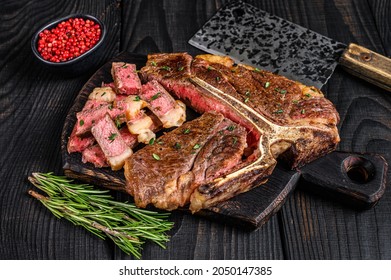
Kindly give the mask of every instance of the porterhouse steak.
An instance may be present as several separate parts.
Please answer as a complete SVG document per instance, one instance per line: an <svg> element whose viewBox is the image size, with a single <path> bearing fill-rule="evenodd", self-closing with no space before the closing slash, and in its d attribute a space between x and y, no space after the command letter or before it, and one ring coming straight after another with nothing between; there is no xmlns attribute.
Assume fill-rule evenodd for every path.
<svg viewBox="0 0 391 280"><path fill-rule="evenodd" d="M195 212L246 191L267 180L275 167L277 158L281 158L295 168L311 161L335 149L339 141L337 126L339 116L332 103L317 89L269 72L243 65L237 65L229 58L210 55L203 55L193 58L185 53L149 55L146 66L141 69L140 74L144 83L154 80L159 82L169 92L188 106L201 113L205 113L201 118L185 124L181 127L161 137L168 145L146 147L137 152L125 162L125 174L127 181L127 191L134 196L138 206L143 207L151 203L158 207L171 210L190 202L190 209ZM238 128L234 136L224 135L218 139L218 131L228 131L220 128L224 122L233 122L227 126L234 126ZM182 127L199 131L188 139L181 131ZM189 143L181 154L174 150L178 141ZM229 148L223 153L224 147L235 142L237 146ZM223 151L215 157L212 151L217 149ZM223 140L229 136L232 141ZM192 149L196 147L203 149Z"/></svg>

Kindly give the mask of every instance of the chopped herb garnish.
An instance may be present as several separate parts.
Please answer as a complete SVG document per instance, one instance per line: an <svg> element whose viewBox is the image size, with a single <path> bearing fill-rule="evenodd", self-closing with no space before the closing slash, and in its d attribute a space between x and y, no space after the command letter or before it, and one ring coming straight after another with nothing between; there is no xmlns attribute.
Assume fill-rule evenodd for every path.
<svg viewBox="0 0 391 280"><path fill-rule="evenodd" d="M121 123L122 125L121 118L122 117L124 116L122 115L123 116L119 115L115 118L115 123L118 129L119 127L120 129Z"/></svg>
<svg viewBox="0 0 391 280"><path fill-rule="evenodd" d="M100 95L103 96L107 93L105 92L104 92Z"/></svg>
<svg viewBox="0 0 391 280"><path fill-rule="evenodd" d="M266 88L268 88L270 86L270 82L268 81L267 81L264 86Z"/></svg>
<svg viewBox="0 0 391 280"><path fill-rule="evenodd" d="M156 160L160 160L161 159L160 156L154 153L153 152L152 157Z"/></svg>
<svg viewBox="0 0 391 280"><path fill-rule="evenodd" d="M155 61L151 61L151 65L153 66L157 66L156 62Z"/></svg>
<svg viewBox="0 0 391 280"><path fill-rule="evenodd" d="M283 89L275 88L275 91L280 93L281 94L286 94L287 92L287 91Z"/></svg>
<svg viewBox="0 0 391 280"><path fill-rule="evenodd" d="M174 149L178 149L177 150L181 149L181 147L180 143L176 142L174 145Z"/></svg>
<svg viewBox="0 0 391 280"><path fill-rule="evenodd" d="M256 72L260 72L260 69L258 68L256 68L252 71Z"/></svg>
<svg viewBox="0 0 391 280"><path fill-rule="evenodd" d="M178 71L183 71L184 69L184 67L182 66L178 68Z"/></svg>
<svg viewBox="0 0 391 280"><path fill-rule="evenodd" d="M245 98L244 102L246 103L251 99L248 97L246 98Z"/></svg>
<svg viewBox="0 0 391 280"><path fill-rule="evenodd" d="M298 102L300 101L296 100L291 101L294 103L292 104L298 104Z"/></svg>
<svg viewBox="0 0 391 280"><path fill-rule="evenodd" d="M109 110L112 110L113 108L113 104L110 104L108 107Z"/></svg>
<svg viewBox="0 0 391 280"><path fill-rule="evenodd" d="M248 89L245 93L246 96L250 96L250 91Z"/></svg>
<svg viewBox="0 0 391 280"><path fill-rule="evenodd" d="M164 144L165 143L161 140L157 140L157 142L156 143L160 145Z"/></svg>
<svg viewBox="0 0 391 280"><path fill-rule="evenodd" d="M118 133L111 133L109 137L108 136L108 140L110 140L110 142L113 142L118 135L116 134Z"/></svg>
<svg viewBox="0 0 391 280"><path fill-rule="evenodd" d="M183 130L183 134L187 134L190 133L190 128L186 128L188 129Z"/></svg>
<svg viewBox="0 0 391 280"><path fill-rule="evenodd" d="M128 67L125 62L121 67L123 68L127 68Z"/></svg>
<svg viewBox="0 0 391 280"><path fill-rule="evenodd" d="M197 143L197 144L194 145L193 148L195 150L200 148L201 146L201 145Z"/></svg>
<svg viewBox="0 0 391 280"><path fill-rule="evenodd" d="M236 144L238 140L237 137L233 137L233 145L235 145Z"/></svg>
<svg viewBox="0 0 391 280"><path fill-rule="evenodd" d="M83 126L84 124L84 120L80 120L79 123L80 126Z"/></svg>
<svg viewBox="0 0 391 280"><path fill-rule="evenodd" d="M312 97L311 96L311 94L308 93L304 95L307 97L308 98Z"/></svg>
<svg viewBox="0 0 391 280"><path fill-rule="evenodd" d="M209 71L214 70L216 69L210 66L209 65L207 69Z"/></svg>
<svg viewBox="0 0 391 280"><path fill-rule="evenodd" d="M155 142L155 138L151 138L149 141L149 145L153 145Z"/></svg>
<svg viewBox="0 0 391 280"><path fill-rule="evenodd" d="M281 109L278 110L272 113L278 114L282 114L284 111Z"/></svg>
<svg viewBox="0 0 391 280"><path fill-rule="evenodd" d="M305 109L302 109L301 112L301 114L305 114Z"/></svg>
<svg viewBox="0 0 391 280"><path fill-rule="evenodd" d="M140 101L141 99L138 95L134 97L136 98L133 99L133 101Z"/></svg>
<svg viewBox="0 0 391 280"><path fill-rule="evenodd" d="M163 65L160 69L168 71L172 70L171 69L170 67L165 65L164 67Z"/></svg>
<svg viewBox="0 0 391 280"><path fill-rule="evenodd" d="M219 82L220 81L220 77L216 77L216 81Z"/></svg>
<svg viewBox="0 0 391 280"><path fill-rule="evenodd" d="M161 92L159 92L157 93L151 97L151 100L156 100L158 97L159 99L159 97L161 94Z"/></svg>
<svg viewBox="0 0 391 280"><path fill-rule="evenodd" d="M233 131L236 127L233 125L231 125L226 128L226 129L230 131Z"/></svg>

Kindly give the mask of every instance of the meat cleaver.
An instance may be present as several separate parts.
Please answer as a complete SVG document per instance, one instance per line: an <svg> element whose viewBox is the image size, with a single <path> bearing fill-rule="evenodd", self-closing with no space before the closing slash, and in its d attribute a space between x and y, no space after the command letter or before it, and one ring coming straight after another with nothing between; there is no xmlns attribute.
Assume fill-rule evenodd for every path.
<svg viewBox="0 0 391 280"><path fill-rule="evenodd" d="M219 55L228 55L238 63L244 63L270 71L318 88L322 88L334 71L335 67L339 64L352 74L391 92L391 59L353 43L346 45L288 21L268 13L242 1L232 1L217 12L189 41L190 44L206 52Z"/></svg>

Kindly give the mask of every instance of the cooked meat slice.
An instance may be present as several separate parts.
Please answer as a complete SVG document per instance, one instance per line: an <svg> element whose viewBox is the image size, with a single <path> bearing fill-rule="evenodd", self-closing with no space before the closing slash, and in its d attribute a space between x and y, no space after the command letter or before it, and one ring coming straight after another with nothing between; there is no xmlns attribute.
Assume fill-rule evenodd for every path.
<svg viewBox="0 0 391 280"><path fill-rule="evenodd" d="M95 143L95 138L91 135L84 136L84 137L76 135L76 128L75 126L68 140L67 147L68 154L69 153L78 152L81 152L87 148Z"/></svg>
<svg viewBox="0 0 391 280"><path fill-rule="evenodd" d="M95 145L91 146L90 146L82 151L82 162L85 163L92 163L96 168L108 167L109 165L107 158L98 144ZM128 131L127 127L124 127L119 130L120 135L122 136L123 140L128 147L132 149L138 144L137 140L137 136L132 134ZM94 140L95 142L95 139L91 136Z"/></svg>
<svg viewBox="0 0 391 280"><path fill-rule="evenodd" d="M105 155L99 145L94 145L89 147L82 151L82 162L85 163L91 163L97 168L107 167L110 165L109 164Z"/></svg>
<svg viewBox="0 0 391 280"><path fill-rule="evenodd" d="M76 135L83 135L91 131L92 126L101 119L108 113L113 120L119 117L125 113L123 108L114 107L112 103L104 103L100 105L91 109L86 109L81 111L76 114L77 119L75 127L76 127Z"/></svg>
<svg viewBox="0 0 391 280"><path fill-rule="evenodd" d="M101 119L92 127L91 132L102 150L108 161L113 171L121 169L126 159L132 155L132 150L126 144L112 119L110 118L109 114L107 114Z"/></svg>
<svg viewBox="0 0 391 280"><path fill-rule="evenodd" d="M120 94L130 95L134 95L138 94L141 88L141 84L140 80L136 71L136 64L131 64L120 62L113 62L111 72L113 78L117 93Z"/></svg>
<svg viewBox="0 0 391 280"><path fill-rule="evenodd" d="M158 83L155 79L141 86L143 87L139 96L148 104L148 108L159 118L163 125L163 127L168 128L176 126L180 126L186 119L186 107L183 102L176 100L167 92L163 86Z"/></svg>
<svg viewBox="0 0 391 280"><path fill-rule="evenodd" d="M145 207L149 204L152 204L159 208L173 210L188 203L193 186L194 176L192 170L194 161L203 146L217 133L224 118L221 114L211 113L207 113L192 121L185 123L180 127L162 136L155 141L153 145L148 145L138 151L126 161L125 168L125 174L127 181L126 190L134 196L135 202L139 207Z"/></svg>

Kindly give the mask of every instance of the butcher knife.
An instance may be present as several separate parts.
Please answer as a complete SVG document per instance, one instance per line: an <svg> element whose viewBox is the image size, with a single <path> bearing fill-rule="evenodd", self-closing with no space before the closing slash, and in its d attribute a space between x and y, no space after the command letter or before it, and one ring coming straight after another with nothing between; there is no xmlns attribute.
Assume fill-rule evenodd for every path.
<svg viewBox="0 0 391 280"><path fill-rule="evenodd" d="M206 52L219 55L228 55L238 63L244 63L270 71L300 82L320 88L326 83L338 64L342 66L350 73L391 92L391 59L353 43L346 45L303 27L268 13L242 1L232 1L222 8L189 40L190 44Z"/></svg>

